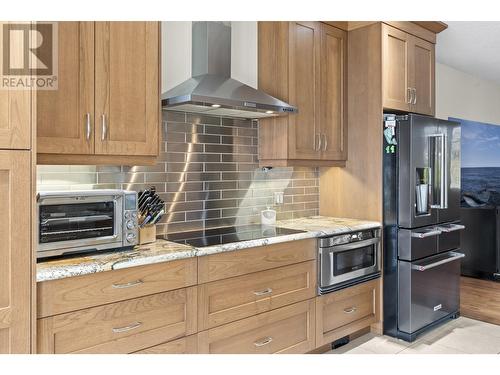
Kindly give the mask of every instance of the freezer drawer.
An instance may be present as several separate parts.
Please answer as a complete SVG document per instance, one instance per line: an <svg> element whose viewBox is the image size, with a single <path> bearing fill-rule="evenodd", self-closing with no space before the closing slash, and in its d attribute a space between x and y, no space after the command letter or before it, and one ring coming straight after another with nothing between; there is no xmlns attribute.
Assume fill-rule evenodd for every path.
<svg viewBox="0 0 500 375"><path fill-rule="evenodd" d="M411 334L440 319L459 310L460 296L460 261L465 255L457 252L447 252L418 261L412 262L398 261L399 282L398 327L400 331Z"/></svg>

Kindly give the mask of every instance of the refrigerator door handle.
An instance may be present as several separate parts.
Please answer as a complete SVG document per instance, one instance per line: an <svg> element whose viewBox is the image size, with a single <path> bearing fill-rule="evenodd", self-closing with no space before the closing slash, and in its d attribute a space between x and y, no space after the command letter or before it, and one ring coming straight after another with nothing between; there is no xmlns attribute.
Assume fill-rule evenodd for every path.
<svg viewBox="0 0 500 375"><path fill-rule="evenodd" d="M458 260L465 257L465 254L461 253L454 252L450 252L449 254L450 256L444 259L437 261L433 263L424 265L414 264L411 266L412 270L420 271L422 272L439 266L444 264Z"/></svg>
<svg viewBox="0 0 500 375"><path fill-rule="evenodd" d="M439 173L439 183L439 204L431 204L431 208L444 209L448 209L448 182L447 159L447 149L446 134L440 133L429 136L434 142L432 161L433 165L431 168L432 173ZM434 185L431 190L433 203L434 203L435 193ZM434 184L437 182L436 179L432 179Z"/></svg>

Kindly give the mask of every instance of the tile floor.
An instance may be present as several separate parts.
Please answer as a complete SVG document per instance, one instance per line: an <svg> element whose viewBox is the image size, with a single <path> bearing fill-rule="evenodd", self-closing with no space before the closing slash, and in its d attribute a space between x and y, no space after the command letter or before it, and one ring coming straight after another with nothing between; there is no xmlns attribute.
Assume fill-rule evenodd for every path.
<svg viewBox="0 0 500 375"><path fill-rule="evenodd" d="M408 343L404 341L385 336L376 335L371 333L358 338L346 345L329 352L329 354L500 354L500 325L491 324L463 317L455 319L425 334L412 343Z"/></svg>

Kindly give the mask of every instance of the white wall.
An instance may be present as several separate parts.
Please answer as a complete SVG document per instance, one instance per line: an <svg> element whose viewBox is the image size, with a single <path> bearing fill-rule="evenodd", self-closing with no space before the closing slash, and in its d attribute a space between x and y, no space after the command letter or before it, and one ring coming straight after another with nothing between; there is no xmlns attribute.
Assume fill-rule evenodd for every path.
<svg viewBox="0 0 500 375"><path fill-rule="evenodd" d="M455 69L443 64L436 63L436 117L444 119L452 117L500 125L500 85L487 80L481 79Z"/></svg>
<svg viewBox="0 0 500 375"><path fill-rule="evenodd" d="M167 22L162 22L162 93L174 87L190 77L191 75L192 21L169 21ZM257 22L232 22L231 51L231 76L236 79L246 84L256 88L257 86Z"/></svg>

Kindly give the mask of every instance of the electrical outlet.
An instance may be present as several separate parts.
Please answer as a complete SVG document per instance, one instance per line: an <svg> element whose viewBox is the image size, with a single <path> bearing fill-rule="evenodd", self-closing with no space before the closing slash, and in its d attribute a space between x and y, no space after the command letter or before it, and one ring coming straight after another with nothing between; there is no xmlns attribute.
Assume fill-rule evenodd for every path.
<svg viewBox="0 0 500 375"><path fill-rule="evenodd" d="M284 192L274 192L274 204L277 205L282 205L284 201Z"/></svg>

